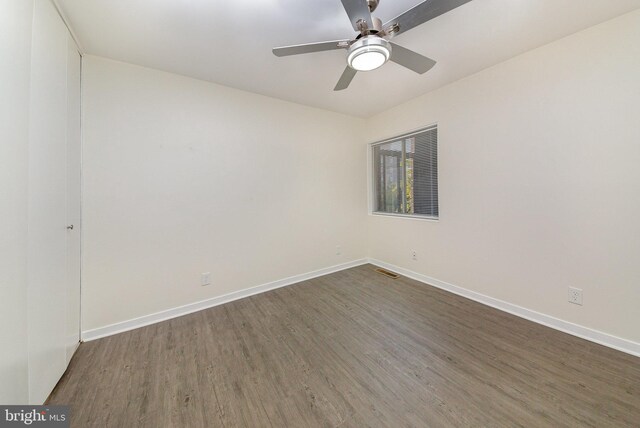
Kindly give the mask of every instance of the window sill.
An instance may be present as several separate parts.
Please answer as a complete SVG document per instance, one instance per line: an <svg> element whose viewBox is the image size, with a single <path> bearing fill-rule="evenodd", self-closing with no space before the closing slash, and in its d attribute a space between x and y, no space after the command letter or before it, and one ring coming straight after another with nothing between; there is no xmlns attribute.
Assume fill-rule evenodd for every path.
<svg viewBox="0 0 640 428"><path fill-rule="evenodd" d="M399 214L391 213L375 212L371 212L368 214L372 216L387 217L400 218L404 219L424 221L433 222L439 222L439 217L423 216L419 215Z"/></svg>

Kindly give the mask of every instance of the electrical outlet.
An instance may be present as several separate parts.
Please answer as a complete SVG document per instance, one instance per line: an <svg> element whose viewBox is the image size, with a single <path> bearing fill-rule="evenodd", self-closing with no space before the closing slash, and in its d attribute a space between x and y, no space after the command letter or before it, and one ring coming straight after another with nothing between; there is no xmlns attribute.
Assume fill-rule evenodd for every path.
<svg viewBox="0 0 640 428"><path fill-rule="evenodd" d="M581 289L576 288L572 287L568 287L568 301L571 303L578 305L583 305L583 290Z"/></svg>
<svg viewBox="0 0 640 428"><path fill-rule="evenodd" d="M342 249L340 245L336 246L336 255L340 256L341 254L342 256Z"/></svg>
<svg viewBox="0 0 640 428"><path fill-rule="evenodd" d="M211 285L211 272L201 273L201 286Z"/></svg>
<svg viewBox="0 0 640 428"><path fill-rule="evenodd" d="M412 259L416 261L418 260L417 256L417 252L416 251L412 251Z"/></svg>

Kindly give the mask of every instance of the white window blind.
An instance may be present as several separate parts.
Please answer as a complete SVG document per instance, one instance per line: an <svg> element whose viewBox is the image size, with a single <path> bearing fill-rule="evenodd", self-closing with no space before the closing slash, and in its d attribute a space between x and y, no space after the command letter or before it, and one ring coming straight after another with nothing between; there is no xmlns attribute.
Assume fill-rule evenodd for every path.
<svg viewBox="0 0 640 428"><path fill-rule="evenodd" d="M374 212L381 213L437 218L439 214L438 197L437 127L433 126L410 134L401 136L372 145L374 190Z"/></svg>

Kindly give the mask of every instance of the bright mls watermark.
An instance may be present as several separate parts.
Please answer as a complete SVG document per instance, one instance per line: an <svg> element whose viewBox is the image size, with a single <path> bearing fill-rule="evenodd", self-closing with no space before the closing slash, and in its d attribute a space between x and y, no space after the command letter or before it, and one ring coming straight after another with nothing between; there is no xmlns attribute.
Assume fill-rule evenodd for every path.
<svg viewBox="0 0 640 428"><path fill-rule="evenodd" d="M68 428L70 425L70 411L69 406L26 406L14 405L6 406L0 405L0 428L11 427L41 427Z"/></svg>

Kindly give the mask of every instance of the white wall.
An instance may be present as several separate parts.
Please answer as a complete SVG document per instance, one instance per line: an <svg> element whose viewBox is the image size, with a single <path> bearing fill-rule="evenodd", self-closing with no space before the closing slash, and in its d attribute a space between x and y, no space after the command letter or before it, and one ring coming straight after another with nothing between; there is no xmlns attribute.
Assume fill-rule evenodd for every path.
<svg viewBox="0 0 640 428"><path fill-rule="evenodd" d="M227 88L218 85L96 57L83 58L83 330L90 330L272 281L365 257L364 217L366 201L365 160L362 149L361 120ZM200 273L212 272L212 286L200 286ZM342 245L342 256L336 256L336 245Z"/></svg>
<svg viewBox="0 0 640 428"><path fill-rule="evenodd" d="M520 56L404 104L368 120L370 142L436 122L439 126L440 222L432 222L373 216L368 217L369 256L455 285L631 341L640 342L640 262L640 27L640 11L636 11ZM584 288L584 307L567 303L567 286ZM411 260L410 250L417 250L418 261Z"/></svg>
<svg viewBox="0 0 640 428"><path fill-rule="evenodd" d="M84 142L83 329L87 331L358 258L366 255L479 293L631 341L640 342L638 310L640 270L635 264L640 248L638 217L640 210L639 188L640 130L636 120L640 112L639 12L635 12L530 52L364 121L271 99L196 80L95 57L84 59ZM436 122L439 126L441 220L436 222L365 216L366 167L362 139L374 141ZM567 303L567 286L584 288L584 307ZM211 271L214 284L200 287L200 273ZM343 246L343 256L335 256L335 245ZM418 262L410 259L411 250L417 250Z"/></svg>
<svg viewBox="0 0 640 428"><path fill-rule="evenodd" d="M3 0L0 4L0 87L0 165L0 321L0 404L24 403L28 400L27 379L27 196L30 67L33 2L22 0Z"/></svg>

